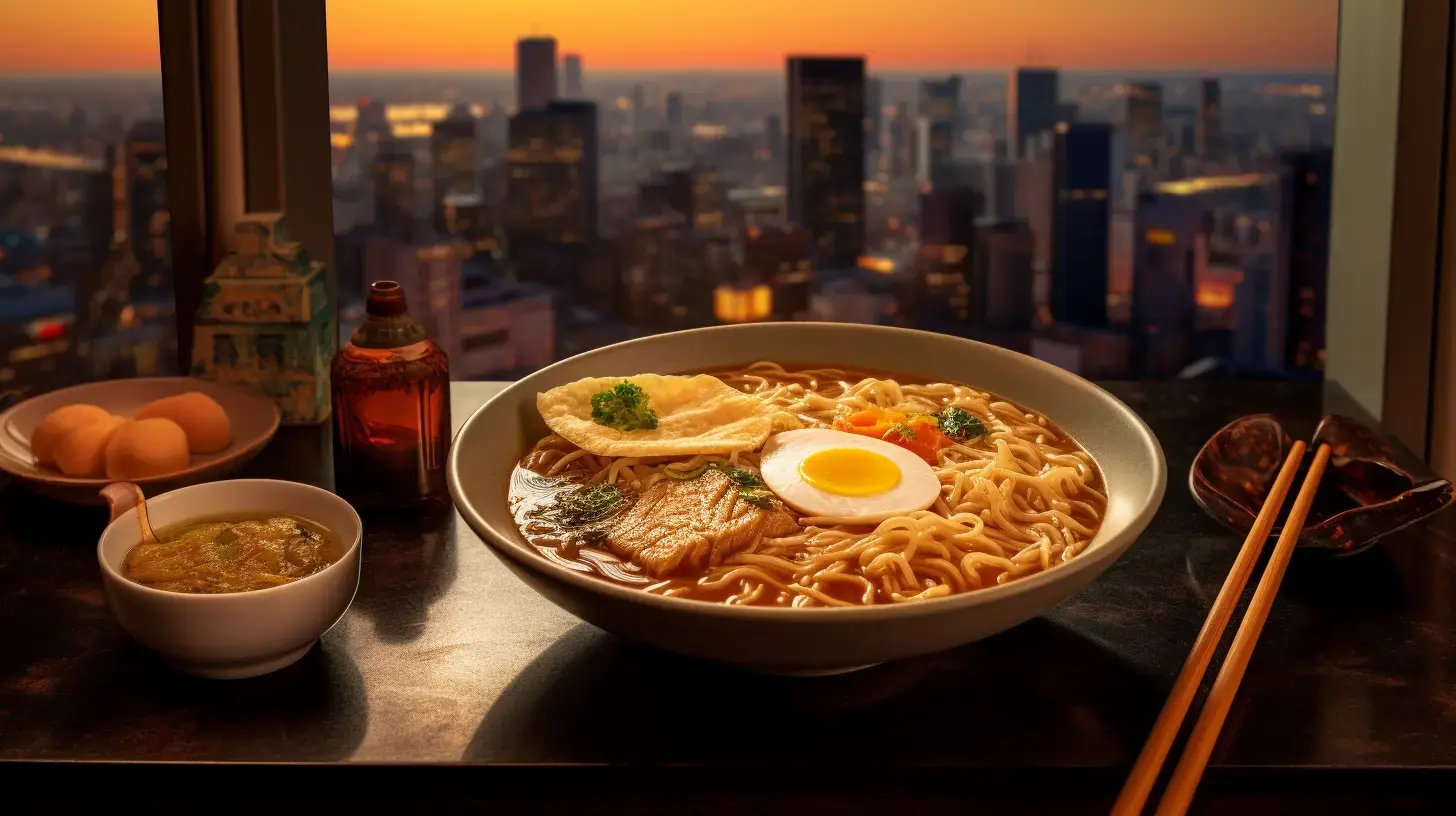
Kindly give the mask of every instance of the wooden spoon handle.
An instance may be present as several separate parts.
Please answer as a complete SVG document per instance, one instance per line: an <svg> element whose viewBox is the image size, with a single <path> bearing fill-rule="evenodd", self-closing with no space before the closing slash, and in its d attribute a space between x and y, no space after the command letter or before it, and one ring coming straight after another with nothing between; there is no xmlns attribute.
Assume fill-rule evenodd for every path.
<svg viewBox="0 0 1456 816"><path fill-rule="evenodd" d="M144 493L138 485L130 482L116 482L108 485L99 492L106 500L110 508L110 521L114 522L131 509L136 508L138 524L143 542L160 543L150 525Z"/></svg>

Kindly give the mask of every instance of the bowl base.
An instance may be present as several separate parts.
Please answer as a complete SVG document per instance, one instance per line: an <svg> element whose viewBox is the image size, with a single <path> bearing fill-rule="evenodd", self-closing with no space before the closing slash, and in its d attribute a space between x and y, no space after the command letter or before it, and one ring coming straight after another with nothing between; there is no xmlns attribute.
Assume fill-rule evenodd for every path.
<svg viewBox="0 0 1456 816"><path fill-rule="evenodd" d="M747 670L770 675L792 677L824 677L851 673L881 665L880 662L860 665L844 667L813 669L769 667L757 666L743 666Z"/></svg>
<svg viewBox="0 0 1456 816"><path fill-rule="evenodd" d="M167 658L167 662L174 668L184 673L202 678L227 680L252 678L270 673L286 667L298 661L316 644L316 639L299 648L282 654L252 661L225 663L207 663Z"/></svg>

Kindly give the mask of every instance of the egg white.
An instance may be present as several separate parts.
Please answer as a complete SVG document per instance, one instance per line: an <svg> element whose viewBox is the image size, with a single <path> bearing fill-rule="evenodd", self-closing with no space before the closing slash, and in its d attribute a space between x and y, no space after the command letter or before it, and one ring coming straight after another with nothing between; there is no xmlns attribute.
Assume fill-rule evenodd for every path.
<svg viewBox="0 0 1456 816"><path fill-rule="evenodd" d="M803 429L778 433L770 437L762 451L759 468L765 484L786 504L805 515L816 516L853 517L868 523L929 508L940 494L941 485L934 469L911 451L879 439L830 429ZM884 456L898 468L901 478L896 486L882 493L869 496L845 496L826 492L805 482L798 469L804 459L817 451L841 448L859 448Z"/></svg>

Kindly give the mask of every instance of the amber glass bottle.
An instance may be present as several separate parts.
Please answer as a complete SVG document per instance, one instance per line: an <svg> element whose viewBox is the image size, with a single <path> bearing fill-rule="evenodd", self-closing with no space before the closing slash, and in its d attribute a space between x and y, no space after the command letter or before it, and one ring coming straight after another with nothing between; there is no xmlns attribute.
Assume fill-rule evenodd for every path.
<svg viewBox="0 0 1456 816"><path fill-rule="evenodd" d="M445 465L451 434L448 358L409 315L403 291L396 281L373 282L369 292L364 323L336 355L331 368L335 438L334 466L338 493L360 507L444 507L451 503L445 481Z"/></svg>

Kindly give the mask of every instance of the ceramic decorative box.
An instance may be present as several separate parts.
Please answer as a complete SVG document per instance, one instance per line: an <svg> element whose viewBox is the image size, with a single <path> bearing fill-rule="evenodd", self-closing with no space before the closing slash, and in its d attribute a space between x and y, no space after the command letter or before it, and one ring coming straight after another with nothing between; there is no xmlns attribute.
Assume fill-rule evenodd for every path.
<svg viewBox="0 0 1456 816"><path fill-rule="evenodd" d="M235 227L237 251L223 260L203 285L202 299L196 315L191 374L218 382L245 385L259 389L278 405L284 424L315 424L327 419L330 412L330 363L336 347L335 313L327 297L324 266L310 259L300 245L287 240L282 213L255 213L244 216Z"/></svg>

